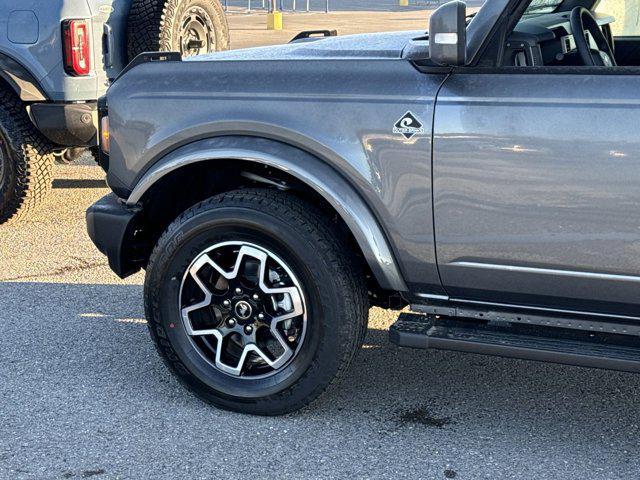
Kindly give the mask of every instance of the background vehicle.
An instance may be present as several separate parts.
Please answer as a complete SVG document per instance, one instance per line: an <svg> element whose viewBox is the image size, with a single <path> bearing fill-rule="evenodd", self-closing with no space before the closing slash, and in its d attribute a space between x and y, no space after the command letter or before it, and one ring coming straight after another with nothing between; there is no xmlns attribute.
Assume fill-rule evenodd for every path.
<svg viewBox="0 0 640 480"><path fill-rule="evenodd" d="M640 156L638 92L640 88L640 37L613 43L614 16L568 1L491 0L470 20L459 1L442 6L431 18L429 33L411 32L327 38L275 48L221 53L188 61L148 62L130 70L110 88L101 115L108 144L100 161L113 192L87 211L89 234L119 276L146 268L145 301L149 329L163 358L176 375L202 397L224 408L263 414L281 413L306 405L342 373L362 341L368 305L412 305L391 330L391 340L403 346L448 349L635 371L640 370L640 301L636 292L640 279ZM254 81L240 81L251 70Z"/></svg>
<svg viewBox="0 0 640 480"><path fill-rule="evenodd" d="M229 45L228 26L219 0L63 0L29 1L18 4L13 0L0 0L0 138L0 222L22 216L43 200L50 187L54 154L64 161L71 161L96 144L96 101L106 90L110 82L134 56L144 51L180 51L184 56L227 49Z"/></svg>

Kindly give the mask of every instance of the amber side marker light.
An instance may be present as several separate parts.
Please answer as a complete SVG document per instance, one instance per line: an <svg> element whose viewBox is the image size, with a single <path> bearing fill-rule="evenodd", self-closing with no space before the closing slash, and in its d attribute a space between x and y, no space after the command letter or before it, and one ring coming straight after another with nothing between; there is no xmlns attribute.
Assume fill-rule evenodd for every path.
<svg viewBox="0 0 640 480"><path fill-rule="evenodd" d="M110 153L109 152L110 143L109 120L108 116L101 117L101 125L100 134L101 140L100 142L102 151L106 154Z"/></svg>

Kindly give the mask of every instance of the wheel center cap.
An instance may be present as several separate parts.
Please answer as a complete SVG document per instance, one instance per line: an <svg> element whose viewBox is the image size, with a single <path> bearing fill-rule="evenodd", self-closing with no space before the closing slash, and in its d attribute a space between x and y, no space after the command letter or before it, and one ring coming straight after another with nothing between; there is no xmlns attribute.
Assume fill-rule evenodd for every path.
<svg viewBox="0 0 640 480"><path fill-rule="evenodd" d="M252 308L250 304L243 300L236 303L234 310L236 317L242 320L246 320L250 318L252 314Z"/></svg>

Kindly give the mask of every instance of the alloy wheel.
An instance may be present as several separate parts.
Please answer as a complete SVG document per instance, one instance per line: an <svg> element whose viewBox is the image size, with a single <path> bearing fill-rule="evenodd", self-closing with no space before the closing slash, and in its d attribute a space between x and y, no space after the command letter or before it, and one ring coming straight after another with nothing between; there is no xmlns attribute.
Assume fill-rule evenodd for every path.
<svg viewBox="0 0 640 480"><path fill-rule="evenodd" d="M209 15L203 8L197 7L192 7L183 16L180 23L180 29L178 41L182 55L186 57L216 51L215 29L212 21Z"/></svg>
<svg viewBox="0 0 640 480"><path fill-rule="evenodd" d="M214 245L197 255L186 271L182 280L179 299L182 320L186 331L198 352L215 368L231 376L243 378L260 378L274 374L290 362L297 354L304 340L306 330L307 316L304 293L299 282L287 264L274 253L255 244L244 242L225 242Z"/></svg>

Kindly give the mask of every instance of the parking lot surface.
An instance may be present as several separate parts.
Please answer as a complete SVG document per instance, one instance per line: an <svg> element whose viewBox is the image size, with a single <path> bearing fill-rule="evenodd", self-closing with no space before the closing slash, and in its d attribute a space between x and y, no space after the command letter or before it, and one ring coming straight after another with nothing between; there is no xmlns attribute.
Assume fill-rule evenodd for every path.
<svg viewBox="0 0 640 480"><path fill-rule="evenodd" d="M228 17L230 30L231 48L242 48L287 43L300 32L306 30L336 30L339 35L374 32L405 30L427 30L431 11L410 9L406 11L396 12L384 12L374 11L366 12L366 21L363 21L363 12L347 11L339 11L326 14L322 12L316 12L293 14L287 12L283 13L283 30L266 30L267 17L265 12L258 11L248 15L243 10L235 8L230 10Z"/></svg>
<svg viewBox="0 0 640 480"><path fill-rule="evenodd" d="M338 35L389 31L410 30L427 31L432 10L427 9L423 6L414 4L410 7L392 7L390 2L379 4L377 9L364 10L364 0L345 0L339 4L341 9L327 13L315 11L307 13L294 13L286 11L283 14L283 30L266 30L267 19L265 11L257 10L247 15L246 8L238 7L239 2L230 3L228 18L230 30L231 48L235 49L286 43L303 30L336 30ZM483 1L469 2L468 14L476 11Z"/></svg>
<svg viewBox="0 0 640 480"><path fill-rule="evenodd" d="M321 401L296 414L275 418L252 417L215 410L190 394L173 379L154 350L143 318L141 273L122 282L112 274L85 234L84 209L107 192L100 169L88 160L81 165L57 166L54 192L44 210L25 223L0 229L0 479L133 478L323 478L596 479L637 478L640 470L638 375L462 354L399 349L388 342L386 329L396 315L376 308L371 314L366 342L344 382Z"/></svg>

